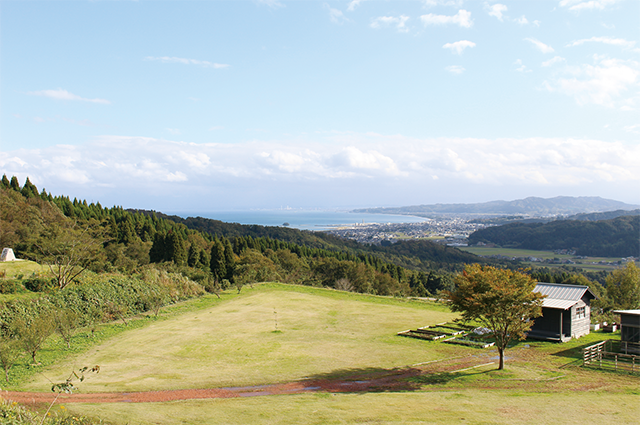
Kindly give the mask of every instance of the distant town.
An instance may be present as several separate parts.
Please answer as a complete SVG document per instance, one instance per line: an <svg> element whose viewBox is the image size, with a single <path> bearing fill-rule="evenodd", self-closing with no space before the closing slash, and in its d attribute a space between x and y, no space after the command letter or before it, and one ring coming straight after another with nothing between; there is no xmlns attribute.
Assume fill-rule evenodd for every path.
<svg viewBox="0 0 640 425"><path fill-rule="evenodd" d="M475 231L489 226L490 224L470 220L460 217L450 217L444 216L439 218L427 219L423 222L415 223L356 223L351 225L337 226L327 232L343 238L355 240L362 243L377 245L385 245L393 243L399 240L414 239L423 239L427 238L435 242L455 246L467 246L467 237Z"/></svg>

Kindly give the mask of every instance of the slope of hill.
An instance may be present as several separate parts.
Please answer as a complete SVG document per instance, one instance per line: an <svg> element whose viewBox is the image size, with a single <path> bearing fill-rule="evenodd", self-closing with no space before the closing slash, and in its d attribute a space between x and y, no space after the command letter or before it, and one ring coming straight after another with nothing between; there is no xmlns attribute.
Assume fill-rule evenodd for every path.
<svg viewBox="0 0 640 425"><path fill-rule="evenodd" d="M353 212L379 213L384 214L409 214L414 215L443 214L524 214L541 216L559 214L571 214L597 212L617 210L629 210L638 208L639 206L599 197L574 197L560 196L562 197L548 198L530 197L512 201L493 201L484 203L466 204L439 204L386 208L357 209Z"/></svg>
<svg viewBox="0 0 640 425"><path fill-rule="evenodd" d="M593 221L561 220L545 223L512 223L478 230L469 236L469 244L486 243L496 244L505 247L539 250L574 249L578 255L616 257L640 256L640 216L622 216L609 220Z"/></svg>
<svg viewBox="0 0 640 425"><path fill-rule="evenodd" d="M427 240L411 241L400 241L390 246L370 246L322 232L303 231L289 228L254 225L243 225L235 223L228 223L217 220L199 217L189 217L185 219L178 216L171 216L156 212L140 210L135 211L144 214L154 214L160 218L167 219L184 225L190 229L228 238L242 237L263 238L268 238L303 246L332 251L346 252L358 256L372 254L388 262L410 269L426 271L434 269L441 269L451 271L461 270L465 264L476 263L484 263L488 260L452 247L440 245Z"/></svg>

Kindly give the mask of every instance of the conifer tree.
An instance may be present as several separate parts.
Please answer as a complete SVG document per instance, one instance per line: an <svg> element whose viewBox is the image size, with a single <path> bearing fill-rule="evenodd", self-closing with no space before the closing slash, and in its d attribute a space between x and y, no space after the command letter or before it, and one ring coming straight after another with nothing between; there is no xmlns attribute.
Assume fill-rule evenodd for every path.
<svg viewBox="0 0 640 425"><path fill-rule="evenodd" d="M195 243L191 243L190 247L189 247L187 263L189 267L196 267L198 264L200 260L200 251L197 247Z"/></svg>
<svg viewBox="0 0 640 425"><path fill-rule="evenodd" d="M10 183L10 185L11 189L16 190L14 191L20 192L20 186L18 180L16 176L12 176Z"/></svg>
<svg viewBox="0 0 640 425"><path fill-rule="evenodd" d="M233 277L235 270L235 260L234 256L233 249L230 242L226 237L223 240L224 251L224 255L226 271L225 278L229 280L229 281L233 281Z"/></svg>
<svg viewBox="0 0 640 425"><path fill-rule="evenodd" d="M219 281L226 278L227 273L226 269L225 256L224 251L225 251L223 243L218 239L216 238L211 248L210 261L210 269L215 279Z"/></svg>

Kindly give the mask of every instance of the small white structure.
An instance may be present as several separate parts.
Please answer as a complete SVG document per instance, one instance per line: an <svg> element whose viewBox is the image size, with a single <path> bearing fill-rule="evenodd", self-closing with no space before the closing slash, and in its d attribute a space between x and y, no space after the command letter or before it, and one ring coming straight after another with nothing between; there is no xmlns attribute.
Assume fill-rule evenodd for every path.
<svg viewBox="0 0 640 425"><path fill-rule="evenodd" d="M4 262L7 261L14 261L17 259L16 258L12 249L10 248L4 248L0 257L0 261Z"/></svg>

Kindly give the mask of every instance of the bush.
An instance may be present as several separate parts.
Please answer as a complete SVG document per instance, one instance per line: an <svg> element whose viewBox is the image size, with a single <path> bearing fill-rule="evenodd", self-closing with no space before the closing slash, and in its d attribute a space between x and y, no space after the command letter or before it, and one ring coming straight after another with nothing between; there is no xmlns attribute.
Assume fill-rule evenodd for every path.
<svg viewBox="0 0 640 425"><path fill-rule="evenodd" d="M5 280L0 281L0 294L11 294L24 292L26 291L25 287L21 281L16 279L11 279Z"/></svg>
<svg viewBox="0 0 640 425"><path fill-rule="evenodd" d="M33 292L43 292L48 291L56 287L56 281L54 278L33 277L23 280L23 284L26 289Z"/></svg>

